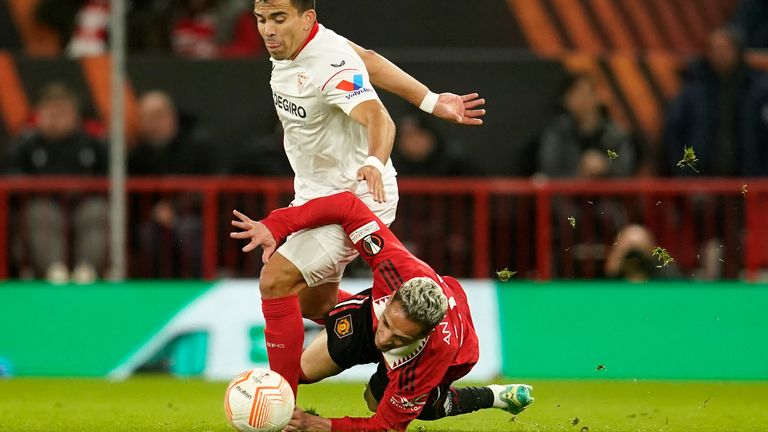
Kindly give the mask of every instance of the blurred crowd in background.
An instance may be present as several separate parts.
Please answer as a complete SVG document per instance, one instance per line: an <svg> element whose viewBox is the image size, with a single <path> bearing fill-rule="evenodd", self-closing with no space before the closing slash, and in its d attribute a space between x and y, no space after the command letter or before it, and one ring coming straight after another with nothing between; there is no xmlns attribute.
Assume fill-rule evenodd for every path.
<svg viewBox="0 0 768 432"><path fill-rule="evenodd" d="M729 21L709 30L705 44L684 63L678 94L665 106L658 142L650 144L648 137L613 118L593 73L577 70L563 82L551 107L552 115L543 128L532 132L518 175L539 178L630 178L642 176L768 177L768 80L765 72L745 62L746 53L768 48L768 1L742 0L732 11ZM160 87L137 95L138 116L136 134L130 142L127 170L130 176L209 175L293 176L282 148L282 132L278 122L271 134L254 136L234 146L236 152L220 152L215 126L201 123L199 114L177 104L170 93ZM127 45L130 54L174 56L202 60L264 57L265 53L252 12L252 0L132 0L127 2ZM83 105L83 98L66 79L48 83L35 95L33 111L18 134L1 145L1 171L10 175L66 175L103 176L108 172L107 125ZM54 281L92 281L104 267L107 209L105 197L81 196L65 207L48 196L27 200L23 209L12 216L22 229L11 247L17 259L21 250L26 251L22 277L44 277ZM401 178L432 176L442 177L494 175L483 170L469 144L435 127L436 120L415 110L396 117L397 133L392 159ZM198 197L184 196L160 197L153 203L151 219L135 219L132 241L138 250L153 251L158 244L183 245L156 257L147 256L141 265L162 277L162 269L175 266L189 271L166 276L199 277L201 226ZM109 51L109 0L39 0L31 11L34 24L48 39L38 41L41 53L74 58L103 55ZM605 276L613 276L657 273L645 258L622 252L607 252ZM613 245L628 250L646 250L654 235L641 226L629 226L623 239L641 246ZM698 158L696 170L681 170L678 165L685 147L694 147ZM23 49L19 36L0 32L3 48L20 53ZM554 209L565 215L577 214L577 209ZM632 258L620 263L615 256ZM64 240L71 230L71 241Z"/></svg>

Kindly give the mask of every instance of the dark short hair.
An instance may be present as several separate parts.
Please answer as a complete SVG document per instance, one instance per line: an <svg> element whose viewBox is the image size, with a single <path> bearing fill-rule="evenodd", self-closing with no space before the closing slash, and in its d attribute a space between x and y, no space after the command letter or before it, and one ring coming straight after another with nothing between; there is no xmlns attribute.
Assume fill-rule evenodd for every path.
<svg viewBox="0 0 768 432"><path fill-rule="evenodd" d="M308 10L316 8L315 0L290 0L291 5L297 9L300 14ZM255 0L255 3L270 3L270 0Z"/></svg>
<svg viewBox="0 0 768 432"><path fill-rule="evenodd" d="M311 9L315 9L316 8L316 4L315 0L291 0L292 5L297 8L297 10L301 13Z"/></svg>
<svg viewBox="0 0 768 432"><path fill-rule="evenodd" d="M78 95L71 87L61 82L54 82L46 84L41 90L40 90L37 101L39 105L48 102L64 100L69 102L79 108L80 102Z"/></svg>

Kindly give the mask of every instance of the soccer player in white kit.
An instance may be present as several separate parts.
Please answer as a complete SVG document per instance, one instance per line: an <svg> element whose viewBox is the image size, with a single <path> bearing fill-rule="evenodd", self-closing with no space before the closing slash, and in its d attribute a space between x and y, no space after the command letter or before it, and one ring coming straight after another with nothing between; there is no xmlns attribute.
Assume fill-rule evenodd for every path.
<svg viewBox="0 0 768 432"><path fill-rule="evenodd" d="M394 140L395 126L372 85L366 64L374 70L377 85L404 98L439 117L461 124L480 124L484 110L477 108L485 102L474 94L459 96L450 93L436 94L382 57L353 44L317 22L314 0L255 0L254 11L260 33L271 56L273 101L284 130L284 146L295 175L293 205L300 205L311 199L344 191L353 191L386 225L394 221L398 196L395 170L389 158ZM290 237L266 263L259 279L265 325L265 339L271 368L285 377L296 393L300 370L299 365L304 336L301 315L318 320L337 303L340 295L338 285L345 267L358 254L339 225L330 225L297 233Z"/></svg>

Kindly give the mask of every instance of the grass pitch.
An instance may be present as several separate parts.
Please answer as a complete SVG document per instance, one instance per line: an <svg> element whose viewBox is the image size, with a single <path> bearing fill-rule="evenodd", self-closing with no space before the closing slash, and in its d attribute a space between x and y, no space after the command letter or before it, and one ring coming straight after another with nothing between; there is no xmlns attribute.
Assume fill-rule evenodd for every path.
<svg viewBox="0 0 768 432"><path fill-rule="evenodd" d="M414 431L596 432L601 431L674 432L727 432L768 431L768 382L755 383L591 381L532 381L536 402L513 421L511 416L499 410L487 410L433 422L415 421L408 430ZM177 379L166 377L137 377L124 382L76 379L22 379L0 380L0 432L65 431L229 431L223 412L223 393L227 383ZM369 416L362 398L363 384L320 383L300 388L299 404L303 407L313 406L323 416Z"/></svg>

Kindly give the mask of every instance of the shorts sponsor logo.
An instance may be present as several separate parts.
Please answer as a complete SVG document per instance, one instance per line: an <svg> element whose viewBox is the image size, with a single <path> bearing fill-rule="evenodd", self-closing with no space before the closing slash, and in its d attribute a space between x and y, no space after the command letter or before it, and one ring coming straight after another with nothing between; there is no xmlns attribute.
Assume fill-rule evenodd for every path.
<svg viewBox="0 0 768 432"><path fill-rule="evenodd" d="M383 249L384 245L384 241L380 235L372 234L365 237L362 242L362 248L365 254L369 256L373 256L378 254Z"/></svg>
<svg viewBox="0 0 768 432"><path fill-rule="evenodd" d="M339 338L343 338L352 334L353 332L353 328L350 314L344 316L337 318L334 327L334 331Z"/></svg>
<svg viewBox="0 0 768 432"><path fill-rule="evenodd" d="M389 401L392 406L401 411L408 412L417 412L425 405L427 400L428 394L424 394L414 398L410 400L403 396L397 395L392 395Z"/></svg>
<svg viewBox="0 0 768 432"><path fill-rule="evenodd" d="M368 223L352 232L349 237L353 244L357 244L364 236L368 235L380 230L379 224L375 221L372 221Z"/></svg>

